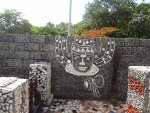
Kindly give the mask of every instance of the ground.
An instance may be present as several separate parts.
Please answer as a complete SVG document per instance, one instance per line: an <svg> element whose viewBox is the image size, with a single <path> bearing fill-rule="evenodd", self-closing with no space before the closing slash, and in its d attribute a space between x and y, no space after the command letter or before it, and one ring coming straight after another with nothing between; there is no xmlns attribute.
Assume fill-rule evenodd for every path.
<svg viewBox="0 0 150 113"><path fill-rule="evenodd" d="M72 100L54 99L51 104L51 105L47 107L43 107L40 109L38 113L125 113L125 103L121 101L110 101L112 102L105 100L101 101L89 100Z"/></svg>

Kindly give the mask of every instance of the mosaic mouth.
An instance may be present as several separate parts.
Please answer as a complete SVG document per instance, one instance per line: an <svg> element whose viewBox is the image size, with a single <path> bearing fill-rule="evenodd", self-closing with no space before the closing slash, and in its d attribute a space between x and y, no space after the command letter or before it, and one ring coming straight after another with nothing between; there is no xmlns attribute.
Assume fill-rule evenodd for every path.
<svg viewBox="0 0 150 113"><path fill-rule="evenodd" d="M87 70L88 68L89 67L85 67L81 66L83 67L78 67L79 71L82 71L83 72Z"/></svg>

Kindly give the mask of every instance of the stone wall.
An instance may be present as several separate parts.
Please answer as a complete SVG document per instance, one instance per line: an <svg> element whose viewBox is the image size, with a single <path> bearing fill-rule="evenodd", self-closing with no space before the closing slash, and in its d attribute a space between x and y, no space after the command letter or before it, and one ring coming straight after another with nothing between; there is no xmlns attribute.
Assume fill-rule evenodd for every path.
<svg viewBox="0 0 150 113"><path fill-rule="evenodd" d="M121 39L122 38L118 39L117 38L115 39L116 43L115 61L115 63L114 68L115 66L114 77L114 93L115 91L114 96L121 100L125 100L126 99L127 89L127 83L128 67L131 66L146 66L150 65L150 40L144 39L133 39L135 38L129 39L131 38Z"/></svg>
<svg viewBox="0 0 150 113"><path fill-rule="evenodd" d="M39 36L21 35L0 35L0 76L18 76L22 78L27 78L28 72L29 64L40 61L44 61L51 62L54 57L54 38L43 36Z"/></svg>
<svg viewBox="0 0 150 113"><path fill-rule="evenodd" d="M17 76L23 78L28 78L29 66L29 64L41 61L51 62L52 64L52 93L53 91L55 97L58 98L77 98L81 99L84 98L88 98L92 99L93 98L91 94L86 92L83 87L79 87L83 85L84 84L80 81L83 81L84 77L70 76L70 74L66 73L62 65L60 65L56 59L55 54L55 39L56 38L47 36L25 35L0 35L0 76ZM135 66L139 65L141 66L150 64L150 40L142 39L128 39L116 38L115 41L116 43L116 47L114 57L108 65L102 68L103 69L101 70L105 72L104 76L107 73L111 72L113 76L113 85L111 87L113 86L112 90L109 94L121 100L125 100L127 95L127 82L128 66Z"/></svg>

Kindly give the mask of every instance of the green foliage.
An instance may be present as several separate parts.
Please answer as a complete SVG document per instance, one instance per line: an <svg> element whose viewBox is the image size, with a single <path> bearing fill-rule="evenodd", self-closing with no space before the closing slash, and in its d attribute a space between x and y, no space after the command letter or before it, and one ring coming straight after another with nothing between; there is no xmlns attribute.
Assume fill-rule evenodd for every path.
<svg viewBox="0 0 150 113"><path fill-rule="evenodd" d="M56 29L58 33L59 36L67 36L68 32L67 29L68 31L68 24L63 22L59 23L61 24L56 25Z"/></svg>
<svg viewBox="0 0 150 113"><path fill-rule="evenodd" d="M109 37L122 38L127 38L128 36L128 30L123 29L119 29L119 30L112 32L108 33L107 36Z"/></svg>
<svg viewBox="0 0 150 113"><path fill-rule="evenodd" d="M106 26L111 27L126 28L127 26L127 24L130 20L133 12L136 5L133 0L94 0L93 3L91 3L87 4L85 16L84 14L84 21L90 21L91 25L91 28L94 29L100 28Z"/></svg>
<svg viewBox="0 0 150 113"><path fill-rule="evenodd" d="M90 26L90 29L96 29L107 26L108 27L114 27L118 28L118 30L114 32L107 34L109 36L116 37L120 37L125 38L125 37L144 38L150 38L150 4L148 3L142 3L138 5L134 0L95 0L91 3L87 4L86 9L85 15L83 16L84 18L84 23L91 23L87 25Z"/></svg>
<svg viewBox="0 0 150 113"><path fill-rule="evenodd" d="M31 33L31 25L28 21L28 20L22 18L21 13L16 11L17 10L4 10L4 12L2 13L0 13L0 33L10 33L14 34L12 33L23 34L27 34Z"/></svg>
<svg viewBox="0 0 150 113"><path fill-rule="evenodd" d="M52 35L63 36L67 36L67 28L68 24L67 23L63 23L63 22L55 26L53 23L49 22L48 22L46 26L42 27L34 26L32 26L32 34L41 35Z"/></svg>
<svg viewBox="0 0 150 113"><path fill-rule="evenodd" d="M36 26L32 26L32 34L41 35L57 35L58 34L54 27L48 26L40 27Z"/></svg>
<svg viewBox="0 0 150 113"><path fill-rule="evenodd" d="M145 3L141 4L138 6L137 5L136 11L133 15L132 19L131 20L129 23L128 29L129 27L129 33L130 37L141 38L150 38L150 4L143 4Z"/></svg>
<svg viewBox="0 0 150 113"><path fill-rule="evenodd" d="M87 30L91 29L91 26L90 25L92 24L87 21L82 21L78 23L73 25L72 28L72 34L76 34L81 35L81 32L86 29L89 29Z"/></svg>

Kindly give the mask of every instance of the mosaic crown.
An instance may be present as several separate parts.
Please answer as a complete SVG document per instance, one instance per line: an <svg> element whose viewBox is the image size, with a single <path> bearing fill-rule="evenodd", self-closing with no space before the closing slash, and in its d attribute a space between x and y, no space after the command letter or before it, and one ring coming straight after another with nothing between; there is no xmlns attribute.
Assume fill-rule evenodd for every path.
<svg viewBox="0 0 150 113"><path fill-rule="evenodd" d="M94 40L92 39L86 39L82 38L84 39L80 38L81 39L76 38L75 40L74 38L74 41L72 45L72 52L74 52L80 54L94 54L94 48L93 50L94 46Z"/></svg>

